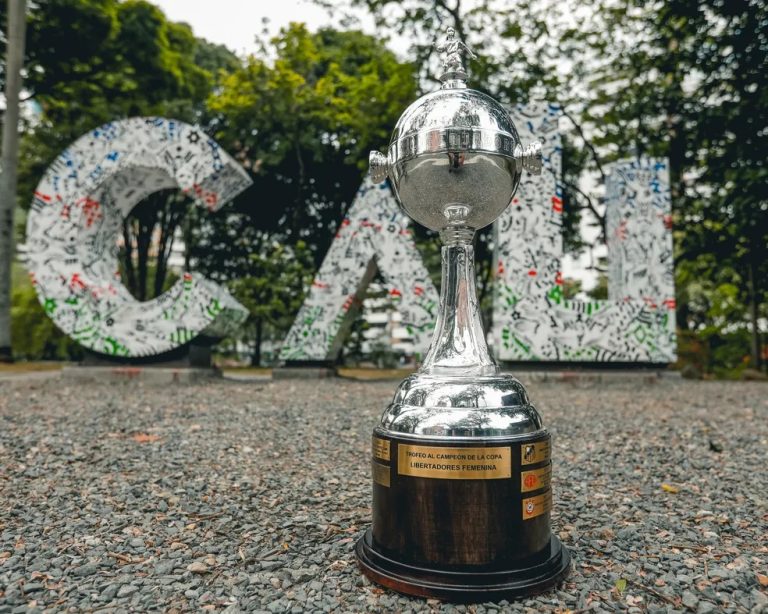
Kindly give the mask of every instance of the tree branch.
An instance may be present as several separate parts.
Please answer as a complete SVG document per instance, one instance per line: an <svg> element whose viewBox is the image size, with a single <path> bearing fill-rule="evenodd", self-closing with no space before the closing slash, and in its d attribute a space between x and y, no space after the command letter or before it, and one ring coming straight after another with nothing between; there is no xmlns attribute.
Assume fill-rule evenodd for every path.
<svg viewBox="0 0 768 614"><path fill-rule="evenodd" d="M586 202L586 208L594 215L601 227L601 237L602 241L607 241L607 236L606 221L605 216L600 214L591 198L577 186L571 182L563 180L564 185L583 197Z"/></svg>
<svg viewBox="0 0 768 614"><path fill-rule="evenodd" d="M447 0L435 0L435 5L440 7L448 13L452 18L454 22L453 26L462 41L466 42L466 35L463 22L461 16L461 0L456 0L456 3L454 7L450 7L446 1Z"/></svg>
<svg viewBox="0 0 768 614"><path fill-rule="evenodd" d="M581 126L563 106L561 110L564 116L570 121L585 144L585 145L592 155L593 160L600 174L602 183L606 183L606 176L597 152L591 141L587 139Z"/></svg>

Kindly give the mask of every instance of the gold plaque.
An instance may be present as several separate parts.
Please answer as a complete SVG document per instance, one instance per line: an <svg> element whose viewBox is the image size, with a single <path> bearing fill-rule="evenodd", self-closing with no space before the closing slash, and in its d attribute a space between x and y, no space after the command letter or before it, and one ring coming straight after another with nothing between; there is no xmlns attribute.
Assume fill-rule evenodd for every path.
<svg viewBox="0 0 768 614"><path fill-rule="evenodd" d="M386 465L373 461L372 464L372 473L374 482L386 487L390 487L390 466Z"/></svg>
<svg viewBox="0 0 768 614"><path fill-rule="evenodd" d="M372 437L372 453L374 457L382 460L389 461L390 459L390 440L383 439L376 437Z"/></svg>
<svg viewBox="0 0 768 614"><path fill-rule="evenodd" d="M526 465L538 463L550 459L550 443L548 439L543 441L527 444L523 444L521 447L521 465Z"/></svg>
<svg viewBox="0 0 768 614"><path fill-rule="evenodd" d="M551 463L546 466L539 469L524 471L521 474L521 492L524 493L549 487L551 478Z"/></svg>
<svg viewBox="0 0 768 614"><path fill-rule="evenodd" d="M511 477L511 447L440 447L413 445L405 445L401 443L398 446L398 474L403 475L443 479L499 479Z"/></svg>
<svg viewBox="0 0 768 614"><path fill-rule="evenodd" d="M550 511L552 507L552 492L550 490L545 493L534 497L523 499L522 504L522 516L523 520L531 519Z"/></svg>

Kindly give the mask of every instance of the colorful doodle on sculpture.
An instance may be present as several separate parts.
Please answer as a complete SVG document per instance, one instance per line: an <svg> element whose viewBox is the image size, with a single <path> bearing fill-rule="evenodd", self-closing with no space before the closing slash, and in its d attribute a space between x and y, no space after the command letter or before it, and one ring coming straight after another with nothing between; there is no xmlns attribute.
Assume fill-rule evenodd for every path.
<svg viewBox="0 0 768 614"><path fill-rule="evenodd" d="M672 228L669 189L668 171L664 160L643 159L618 162L610 167L606 183L606 229L609 258L608 263L608 285L609 299L616 301L640 300L654 308L661 305L674 309L674 286Z"/></svg>
<svg viewBox="0 0 768 614"><path fill-rule="evenodd" d="M665 162L660 160L623 161L612 166L606 188L606 207L610 269L610 300L585 302L563 298L561 269L563 192L560 179L562 151L558 126L560 111L556 104L517 106L510 113L524 143L539 138L543 147L544 171L539 177L525 176L510 206L496 223L495 229L494 342L496 355L504 361L585 361L667 363L676 359L671 221L668 171Z"/></svg>
<svg viewBox="0 0 768 614"><path fill-rule="evenodd" d="M285 361L328 361L337 358L357 305L362 300L366 288L375 274L377 264L390 296L412 338L417 352L424 352L430 340L437 309L438 295L421 260L409 229L409 219L399 208L387 183L376 185L367 178L359 190L347 217L343 220L302 307L282 346L280 358Z"/></svg>
<svg viewBox="0 0 768 614"><path fill-rule="evenodd" d="M119 281L117 240L125 217L137 203L159 189L178 188L198 204L214 212L252 183L239 164L198 127L163 118L133 118L106 124L80 137L50 165L36 190L27 221L26 264L44 309L62 331L95 352L126 357L157 355L182 345L201 333L222 336L243 322L248 313L225 289L195 273L186 273L169 291L150 301L138 302Z"/></svg>

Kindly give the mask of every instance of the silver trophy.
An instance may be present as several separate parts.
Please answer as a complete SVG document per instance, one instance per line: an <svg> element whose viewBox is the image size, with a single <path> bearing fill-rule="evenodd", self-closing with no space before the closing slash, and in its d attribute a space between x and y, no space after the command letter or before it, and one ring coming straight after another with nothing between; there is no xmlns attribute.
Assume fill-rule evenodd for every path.
<svg viewBox="0 0 768 614"><path fill-rule="evenodd" d="M494 222L509 205L524 172L541 174L542 166L540 143L523 146L508 112L493 98L468 88L462 55L473 55L450 27L446 39L438 47L444 57L441 89L421 97L405 110L395 127L386 156L377 151L370 154L370 171L375 182L389 178L402 209L415 221L439 233L442 241L442 281L440 305L433 339L420 370L403 381L373 434L373 525L356 545L357 558L363 572L376 582L407 594L461 601L512 597L540 592L560 582L569 572L570 556L550 530L551 490L550 437L519 380L500 371L489 351L481 321L475 286L473 239L476 231Z"/></svg>

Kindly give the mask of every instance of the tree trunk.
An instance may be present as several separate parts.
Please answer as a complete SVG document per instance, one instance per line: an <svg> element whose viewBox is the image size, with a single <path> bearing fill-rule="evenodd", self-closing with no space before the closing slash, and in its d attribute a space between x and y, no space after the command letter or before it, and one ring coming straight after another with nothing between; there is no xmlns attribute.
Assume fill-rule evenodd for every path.
<svg viewBox="0 0 768 614"><path fill-rule="evenodd" d="M21 87L21 71L24 57L26 0L8 0L6 82L6 109L3 121L2 148L0 155L0 355L0 361L7 362L12 361L11 320L11 277L14 254L14 219L17 185L19 105L19 98Z"/></svg>
<svg viewBox="0 0 768 614"><path fill-rule="evenodd" d="M136 278L133 260L133 237L130 226L131 222L125 218L122 223L123 231L123 235L125 250L123 259L125 272L125 278L123 282L130 291L135 294L136 282Z"/></svg>
<svg viewBox="0 0 768 614"><path fill-rule="evenodd" d="M168 262L172 254L175 241L175 233L186 215L187 203L181 200L174 193L168 193L162 209L162 214L160 220L160 235L154 289L154 297L159 296L163 291L168 271Z"/></svg>
<svg viewBox="0 0 768 614"><path fill-rule="evenodd" d="M261 351L263 328L263 322L261 318L257 319L255 324L256 328L256 334L254 350L251 359L251 366L256 367L261 367Z"/></svg>
<svg viewBox="0 0 768 614"><path fill-rule="evenodd" d="M153 297L157 297L161 294L165 279L167 267L167 259L166 255L167 241L167 229L172 216L170 196L160 206L158 219L159 231L159 244L157 249L157 253L153 289Z"/></svg>
<svg viewBox="0 0 768 614"><path fill-rule="evenodd" d="M755 277L755 267L754 262L750 260L748 264L748 281L749 303L749 309L751 328L751 356L754 369L761 369L761 342L759 326L759 301L758 297L759 295Z"/></svg>
<svg viewBox="0 0 768 614"><path fill-rule="evenodd" d="M151 244L151 230L152 226L148 226L140 221L138 225L137 242L137 268L138 272L137 283L137 293L136 298L141 301L147 300L147 287L149 248Z"/></svg>
<svg viewBox="0 0 768 614"><path fill-rule="evenodd" d="M158 199L155 195L151 196L133 211L137 221L136 227L137 265L137 286L135 295L138 300L145 301L149 299L148 293L149 261L149 253L152 246L153 233L159 216Z"/></svg>
<svg viewBox="0 0 768 614"><path fill-rule="evenodd" d="M153 194L134 208L123 223L125 249L123 262L126 275L125 283L133 296L142 301L149 300L158 296L162 293L168 271L168 260L173 249L175 231L187 212L187 201L180 201L172 190L164 190ZM153 239L157 229L158 239L156 254L150 254L153 247ZM155 264L154 271L151 271L151 263Z"/></svg>

